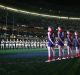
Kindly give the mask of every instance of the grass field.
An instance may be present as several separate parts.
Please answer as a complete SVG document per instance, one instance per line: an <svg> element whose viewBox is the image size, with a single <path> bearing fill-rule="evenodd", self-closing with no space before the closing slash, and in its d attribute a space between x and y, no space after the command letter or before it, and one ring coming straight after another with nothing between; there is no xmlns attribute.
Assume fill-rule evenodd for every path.
<svg viewBox="0 0 80 75"><path fill-rule="evenodd" d="M30 64L26 63L28 60L31 60L29 59L8 59L7 62L0 63L0 75L80 75L80 59L73 58L75 59L65 60L57 61L48 63L42 62L28 63ZM23 60L25 63L22 63ZM15 62L16 63L11 63L11 62Z"/></svg>
<svg viewBox="0 0 80 75"><path fill-rule="evenodd" d="M22 48L20 49L6 49L2 50L1 48L0 53L1 54L10 54L23 53L28 53L39 52L43 52L47 51L47 48L32 48L28 49L24 48L26 49Z"/></svg>
<svg viewBox="0 0 80 75"><path fill-rule="evenodd" d="M41 56L43 57L39 57L25 58L0 58L0 75L80 75L80 59L78 58L76 58L68 60L69 59L58 61L48 63L44 62L47 58L48 57ZM12 50L3 50L5 51L1 50L0 52L0 56L2 54L6 55L4 54L10 54L23 53L21 52L26 53L24 52L28 53L26 52L32 53L33 51L33 53L38 51L39 52L43 52L41 51L45 52L46 51L47 53L47 49L31 49L33 50L29 49L29 51L28 51L24 49L23 50L23 51L19 49L19 51L15 50L14 51Z"/></svg>

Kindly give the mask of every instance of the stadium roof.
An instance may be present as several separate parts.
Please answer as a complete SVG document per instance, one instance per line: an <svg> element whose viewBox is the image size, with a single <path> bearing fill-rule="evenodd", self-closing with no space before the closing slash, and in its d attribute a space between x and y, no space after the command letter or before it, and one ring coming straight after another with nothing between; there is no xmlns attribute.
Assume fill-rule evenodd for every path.
<svg viewBox="0 0 80 75"><path fill-rule="evenodd" d="M49 15L43 14L32 12L21 10L9 7L2 5L0 5L0 8L3 9L10 11L17 12L18 13L27 14L31 15L44 17L51 18L64 19L76 20L80 20L80 18L78 17L71 17L61 16Z"/></svg>
<svg viewBox="0 0 80 75"><path fill-rule="evenodd" d="M48 11L52 12L49 14L53 13L54 10L59 12L55 12L60 15L62 15L60 14L71 16L80 16L80 8L79 10L80 5L78 1L77 3L77 0L68 0L70 1L66 0L1 0L0 3L0 4L7 5L12 7L16 7L22 9L27 9L31 11L38 11L39 9L39 12L46 12L50 13Z"/></svg>

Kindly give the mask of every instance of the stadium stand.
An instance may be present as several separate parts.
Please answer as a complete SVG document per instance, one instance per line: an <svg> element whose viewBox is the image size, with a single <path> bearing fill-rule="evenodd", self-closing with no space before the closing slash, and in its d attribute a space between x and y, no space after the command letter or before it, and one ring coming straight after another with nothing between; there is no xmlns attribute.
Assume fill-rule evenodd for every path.
<svg viewBox="0 0 80 75"><path fill-rule="evenodd" d="M78 20L63 19L51 18L47 18L39 16L35 16L28 14L27 15L23 14L10 11L9 11L5 9L0 9L0 36L1 44L1 48L3 48L3 42L5 42L4 45L4 47L8 46L6 45L7 41L8 43L12 43L11 44L9 44L8 48L14 48L14 44L13 43L18 42L16 41L20 42L25 44L24 45L22 45L20 44L22 49L22 47L24 47L28 48L29 46L33 48L33 47L37 46L35 47L44 47L43 43L44 43L46 48L47 46L47 28L48 26L52 26L54 29L55 33L57 32L56 30L58 26L60 26L64 28L64 31L68 30L72 31L72 34L76 29L79 33L80 31L80 26L79 28L80 21ZM32 44L33 42L36 43L35 46ZM25 45L26 44L24 43L28 43L28 45ZM15 45L16 48L18 45L16 46L17 43ZM38 44L39 41L39 46ZM28 42L25 42L26 41Z"/></svg>

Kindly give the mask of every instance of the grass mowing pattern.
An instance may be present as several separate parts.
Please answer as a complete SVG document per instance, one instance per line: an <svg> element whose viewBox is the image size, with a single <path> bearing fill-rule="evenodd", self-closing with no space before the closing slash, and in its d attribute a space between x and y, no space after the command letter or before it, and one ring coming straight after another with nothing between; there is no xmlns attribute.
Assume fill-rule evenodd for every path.
<svg viewBox="0 0 80 75"><path fill-rule="evenodd" d="M10 49L0 50L0 54L11 54L22 53L26 53L39 52L43 52L47 51L47 48L34 48L26 49L22 48L24 49Z"/></svg>
<svg viewBox="0 0 80 75"><path fill-rule="evenodd" d="M0 75L80 75L80 59L74 58L75 59L65 60L57 61L49 63L41 62L42 63L35 62L28 64L24 63L26 64L22 63L10 64L0 64ZM22 62L24 60L26 62L28 61L25 59L21 60L23 59L18 59L18 61L15 60L17 59L13 60L12 63L13 61L17 62L20 61L18 62ZM10 58L8 61L10 62Z"/></svg>
<svg viewBox="0 0 80 75"><path fill-rule="evenodd" d="M19 58L21 59L17 58L11 58L13 59L9 58L0 58L0 75L80 75L80 59L74 58L75 59L65 60L58 61L47 63L43 62L48 58L46 57L33 57L29 59L27 58L28 59L24 58ZM12 53L11 54L19 53L23 53L30 52L28 53L36 52L40 52L44 51L43 52L47 51L47 49L20 49L16 50L17 49L13 50L0 50L0 54L8 54Z"/></svg>

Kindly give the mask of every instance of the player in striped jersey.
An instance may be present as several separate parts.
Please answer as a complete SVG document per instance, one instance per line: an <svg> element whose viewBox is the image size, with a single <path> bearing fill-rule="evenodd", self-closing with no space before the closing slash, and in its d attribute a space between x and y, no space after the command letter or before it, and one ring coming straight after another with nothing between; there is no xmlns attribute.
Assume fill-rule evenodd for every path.
<svg viewBox="0 0 80 75"><path fill-rule="evenodd" d="M76 30L74 33L75 37L74 38L74 45L76 49L76 57L80 57L80 46L79 48L80 44L78 36L78 32Z"/></svg>
<svg viewBox="0 0 80 75"><path fill-rule="evenodd" d="M51 50L53 54L53 58L52 58L54 62L55 60L55 53L54 48L55 46L54 37L55 39L54 34L52 27L48 27L48 61L46 62L50 62L51 60Z"/></svg>
<svg viewBox="0 0 80 75"><path fill-rule="evenodd" d="M67 31L67 50L68 54L67 56L68 60L70 57L73 58L74 57L72 49L72 44L73 46L72 42L73 42L70 31ZM71 55L70 54L71 52Z"/></svg>

